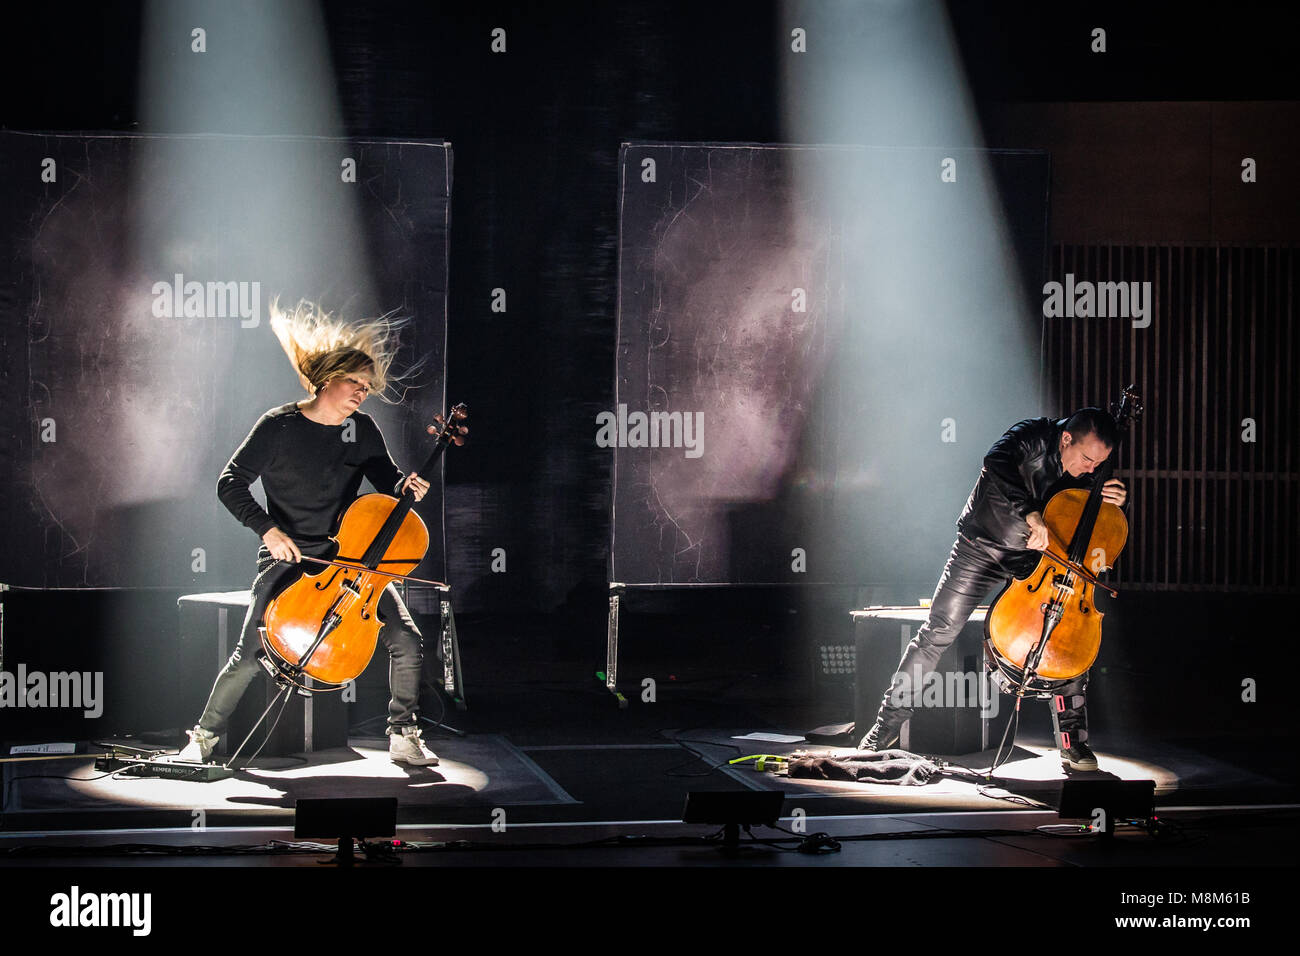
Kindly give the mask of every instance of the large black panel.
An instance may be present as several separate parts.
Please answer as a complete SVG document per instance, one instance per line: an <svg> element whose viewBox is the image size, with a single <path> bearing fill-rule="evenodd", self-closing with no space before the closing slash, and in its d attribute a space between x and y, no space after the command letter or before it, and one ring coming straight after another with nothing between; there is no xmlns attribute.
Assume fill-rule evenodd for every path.
<svg viewBox="0 0 1300 956"><path fill-rule="evenodd" d="M368 402L400 467L415 469L428 454L424 425L443 407L451 156L444 142L350 141L308 137L39 135L0 132L0 203L6 210L0 266L0 481L6 546L0 550L0 581L36 587L169 585L211 590L248 586L257 540L221 507L213 493L218 472L262 412L304 395L267 322L270 298L318 300L350 320L392 312L410 319L403 333L403 362L423 361L400 407ZM434 539L424 572L444 577L441 482L419 507Z"/></svg>
<svg viewBox="0 0 1300 956"><path fill-rule="evenodd" d="M611 580L636 584L845 582L932 579L987 447L1014 421L1039 414L1036 297L1044 262L1048 165L1045 153L899 148L638 144L624 146L621 166L619 320L615 407L598 417L597 443L614 449Z"/></svg>

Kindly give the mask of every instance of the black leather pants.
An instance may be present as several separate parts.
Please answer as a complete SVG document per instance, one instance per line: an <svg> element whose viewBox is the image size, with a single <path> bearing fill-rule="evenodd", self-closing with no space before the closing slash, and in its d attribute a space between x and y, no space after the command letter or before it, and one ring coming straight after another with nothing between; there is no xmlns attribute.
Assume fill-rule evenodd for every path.
<svg viewBox="0 0 1300 956"><path fill-rule="evenodd" d="M1000 588L1016 573L1023 575L1033 568L1038 552L1011 551L958 535L933 596L928 616L906 648L890 687L885 693L877 718L881 724L895 729L912 716L917 706L926 674L935 670L940 658L965 625L973 611L994 588ZM1074 741L1087 741L1086 689L1089 676L1085 673L1061 688L1050 702L1058 746L1068 746Z"/></svg>

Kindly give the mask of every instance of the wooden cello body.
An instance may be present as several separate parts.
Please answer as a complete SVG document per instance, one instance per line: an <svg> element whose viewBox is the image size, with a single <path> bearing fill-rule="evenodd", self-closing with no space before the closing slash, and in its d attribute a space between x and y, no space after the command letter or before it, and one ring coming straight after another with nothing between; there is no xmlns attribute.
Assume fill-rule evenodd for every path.
<svg viewBox="0 0 1300 956"><path fill-rule="evenodd" d="M418 514L408 510L399 522L383 570L352 571L329 566L314 574L307 572L273 600L265 610L262 644L282 672L287 668L313 678L316 682L340 687L363 672L375 652L380 624L376 608L384 588L398 576L411 573L425 557L429 541L428 529ZM398 506L400 500L384 494L371 494L357 498L344 512L336 537L336 561L363 564L362 556ZM325 639L313 648L323 624L338 620L326 633Z"/></svg>
<svg viewBox="0 0 1300 956"><path fill-rule="evenodd" d="M338 690L362 673L373 655L382 623L376 609L387 584L410 574L424 558L430 541L426 525L412 509L414 494L408 490L400 499L382 493L360 496L346 508L333 539L336 545L332 564L315 573L305 573L267 605L261 630L262 645L270 661L287 681L303 688L303 677L313 678L312 690ZM441 424L433 452L418 473L426 478L448 443L462 444L460 422L468 415L463 405L456 405Z"/></svg>
<svg viewBox="0 0 1300 956"><path fill-rule="evenodd" d="M1097 470L1092 489L1068 489L1055 494L1043 509L1043 519L1048 529L1049 544L1028 577L1012 579L991 606L985 620L986 656L1011 683L1028 692L1047 693L1087 672L1101 648L1103 614L1096 605L1097 575L1111 568L1127 542L1128 522L1121 508L1102 499L1102 487L1111 476L1119 441L1103 466ZM1121 438L1129 418L1137 413L1131 388L1126 390L1115 415Z"/></svg>
<svg viewBox="0 0 1300 956"><path fill-rule="evenodd" d="M1043 651L1036 673L1045 680L1068 681L1089 670L1101 646L1103 613L1095 605L1095 584L1079 578L1063 561L1044 553L1030 576L1010 581L990 608L985 623L987 637L1000 656L1019 670L1042 634L1048 600L1061 600L1066 608ZM1064 554L1085 510L1089 492L1081 489L1069 489L1054 495L1042 514L1049 531L1049 550L1058 555ZM1090 568L1095 574L1107 569L1123 548L1128 534L1127 520L1119 507L1103 501L1098 520L1085 550L1094 558Z"/></svg>

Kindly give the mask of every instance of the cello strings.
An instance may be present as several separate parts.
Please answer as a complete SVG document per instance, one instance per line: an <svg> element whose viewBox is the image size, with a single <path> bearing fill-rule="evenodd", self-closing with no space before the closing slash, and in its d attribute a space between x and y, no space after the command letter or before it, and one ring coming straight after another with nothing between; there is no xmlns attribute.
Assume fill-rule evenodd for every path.
<svg viewBox="0 0 1300 956"><path fill-rule="evenodd" d="M339 603L334 606L333 610L341 619L351 611L354 603L358 600L362 600L362 593L369 586L369 593L362 602L363 606L370 603L377 590L373 583L369 580L369 576L380 572L367 570L359 572L355 580L349 581L345 572L342 586L344 592ZM307 671L313 657L319 648L319 644L311 652L305 660L301 660L295 667L298 671L319 680L323 679ZM350 583L354 587L347 587Z"/></svg>

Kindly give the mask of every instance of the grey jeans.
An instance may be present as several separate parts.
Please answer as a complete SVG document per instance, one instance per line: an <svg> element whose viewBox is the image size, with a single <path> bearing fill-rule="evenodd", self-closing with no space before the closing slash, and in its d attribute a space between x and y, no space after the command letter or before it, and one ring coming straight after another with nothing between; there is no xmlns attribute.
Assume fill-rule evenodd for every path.
<svg viewBox="0 0 1300 956"><path fill-rule="evenodd" d="M258 556L259 573L252 585L250 603L240 638L227 663L217 677L198 726L215 734L224 734L228 720L251 682L262 670L256 659L263 652L258 631L267 606L273 598L297 580L305 570L315 573L319 565L276 562L263 547ZM377 637L389 652L389 683L391 696L388 720L390 730L416 723L423 659L422 636L394 586L390 583L380 596L376 611L382 624ZM305 556L328 557L330 544L299 548Z"/></svg>

